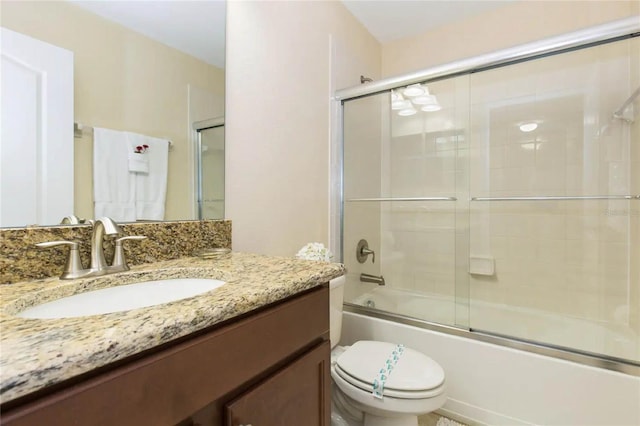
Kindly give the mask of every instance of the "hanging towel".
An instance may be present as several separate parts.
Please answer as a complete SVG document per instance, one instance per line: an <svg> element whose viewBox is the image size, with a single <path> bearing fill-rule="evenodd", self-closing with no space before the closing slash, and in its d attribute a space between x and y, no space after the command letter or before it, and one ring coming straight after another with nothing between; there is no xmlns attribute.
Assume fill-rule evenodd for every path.
<svg viewBox="0 0 640 426"><path fill-rule="evenodd" d="M169 141L166 139L156 138L144 135L128 132L129 144L130 148L133 152L137 146L147 145L148 147L144 153L148 161L148 169L147 173L131 173L135 181L135 195L136 217L139 220L163 220L164 218L168 168L168 155Z"/></svg>
<svg viewBox="0 0 640 426"><path fill-rule="evenodd" d="M94 128L93 176L94 192L94 217L100 217L107 216L116 221L136 221L135 196L136 192L134 174L129 172L128 163L128 154L130 150L127 133L108 129Z"/></svg>
<svg viewBox="0 0 640 426"><path fill-rule="evenodd" d="M149 165L148 156L146 152L129 151L128 156L128 166L130 172L143 173L148 173L149 169Z"/></svg>

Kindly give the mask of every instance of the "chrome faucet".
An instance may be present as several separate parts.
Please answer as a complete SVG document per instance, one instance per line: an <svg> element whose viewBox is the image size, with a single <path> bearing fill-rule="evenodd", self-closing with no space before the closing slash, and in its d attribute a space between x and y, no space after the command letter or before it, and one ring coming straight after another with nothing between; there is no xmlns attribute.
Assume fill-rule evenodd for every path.
<svg viewBox="0 0 640 426"><path fill-rule="evenodd" d="M81 224L85 222L85 220L80 218L75 215L71 214L73 215L65 216L60 223L61 224Z"/></svg>
<svg viewBox="0 0 640 426"><path fill-rule="evenodd" d="M60 245L68 245L70 248L67 260L61 279L72 279L92 276L96 276L129 270L124 254L123 245L124 240L138 240L145 239L145 236L126 236L116 239L114 258L111 266L107 265L104 253L103 240L105 235L109 235L114 236L122 233L120 227L111 219L107 217L103 217L94 221L92 220L86 221L93 226L91 241L91 262L89 268L84 269L80 259L78 247L79 243L74 241L55 241L39 243L35 245L40 248L47 248Z"/></svg>
<svg viewBox="0 0 640 426"><path fill-rule="evenodd" d="M111 219L107 217L103 217L93 221L92 220L93 229L91 241L91 261L89 270L96 275L100 275L106 273L108 267L104 256L103 239L105 235L117 235L121 233L119 226Z"/></svg>

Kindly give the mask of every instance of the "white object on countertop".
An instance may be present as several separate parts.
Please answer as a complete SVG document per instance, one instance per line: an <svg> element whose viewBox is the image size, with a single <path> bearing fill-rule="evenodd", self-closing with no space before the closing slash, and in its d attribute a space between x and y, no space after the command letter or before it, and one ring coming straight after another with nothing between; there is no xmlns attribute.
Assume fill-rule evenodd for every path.
<svg viewBox="0 0 640 426"><path fill-rule="evenodd" d="M309 243L300 249L296 255L296 258L300 259L309 260L316 260L330 262L333 257L332 252L328 249L321 243L313 242L314 243Z"/></svg>

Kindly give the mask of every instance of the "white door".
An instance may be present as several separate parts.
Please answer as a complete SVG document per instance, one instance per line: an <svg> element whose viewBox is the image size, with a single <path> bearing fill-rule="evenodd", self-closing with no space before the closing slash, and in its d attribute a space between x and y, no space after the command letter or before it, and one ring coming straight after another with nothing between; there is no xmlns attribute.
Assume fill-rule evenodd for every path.
<svg viewBox="0 0 640 426"><path fill-rule="evenodd" d="M0 197L0 227L59 223L63 217L74 213L73 140L73 53L66 50L1 27L1 82Z"/></svg>

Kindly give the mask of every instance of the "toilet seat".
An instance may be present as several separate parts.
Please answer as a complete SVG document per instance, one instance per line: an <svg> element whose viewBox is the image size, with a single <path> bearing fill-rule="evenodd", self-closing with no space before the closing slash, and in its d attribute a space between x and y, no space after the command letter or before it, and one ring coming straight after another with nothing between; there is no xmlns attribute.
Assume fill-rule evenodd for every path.
<svg viewBox="0 0 640 426"><path fill-rule="evenodd" d="M389 397L401 399L422 399L435 397L444 391L444 386L439 386L429 390L415 391L399 390L385 387L384 392L384 397ZM368 393L372 393L372 384L361 381L345 372L338 366L336 365L334 370L337 375L350 385L354 386Z"/></svg>
<svg viewBox="0 0 640 426"><path fill-rule="evenodd" d="M385 382L383 396L401 399L419 399L432 398L444 392L444 371L434 360L419 352L408 348L404 348L394 367L388 375ZM393 351L397 349L397 345L385 342L371 341L359 341L340 354L335 361L333 370L336 375L349 384L368 393L373 393L373 382L378 376L380 370L386 363Z"/></svg>

